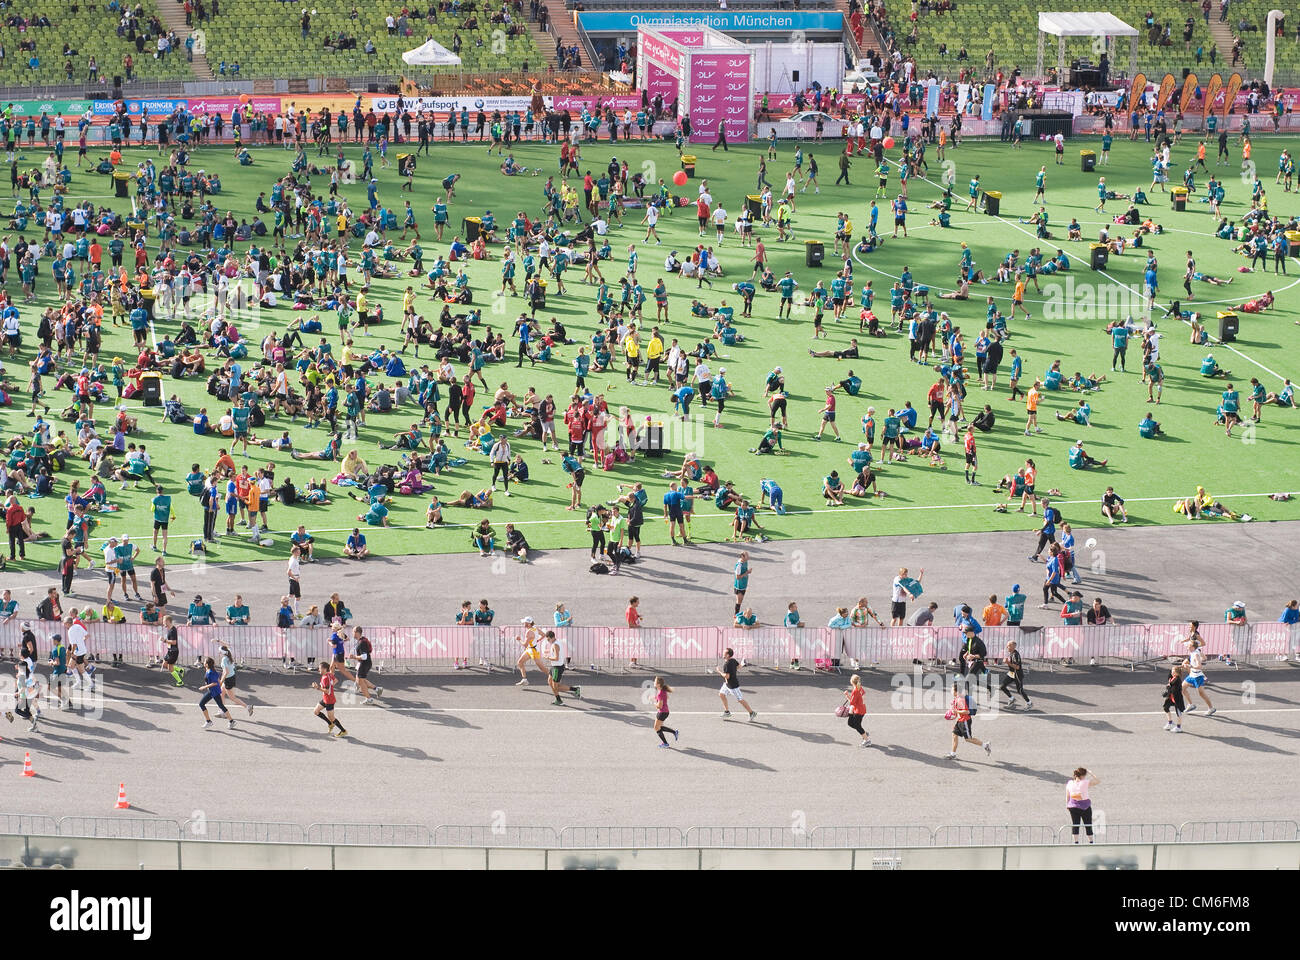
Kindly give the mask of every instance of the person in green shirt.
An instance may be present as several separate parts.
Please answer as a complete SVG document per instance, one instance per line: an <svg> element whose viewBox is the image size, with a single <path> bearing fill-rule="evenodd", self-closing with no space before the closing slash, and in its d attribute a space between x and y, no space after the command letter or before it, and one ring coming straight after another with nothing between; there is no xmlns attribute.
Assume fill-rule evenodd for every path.
<svg viewBox="0 0 1300 960"><path fill-rule="evenodd" d="M227 607L226 618L228 624L237 625L248 625L250 621L250 611L248 606L244 602L241 594L236 594L232 603Z"/></svg>
<svg viewBox="0 0 1300 960"><path fill-rule="evenodd" d="M153 548L155 552L167 553L168 532L169 523L172 517L172 504L171 497L164 494L162 484L155 485L156 495L151 501L154 512L153 535ZM162 550L159 551L158 544L159 531L162 531Z"/></svg>
<svg viewBox="0 0 1300 960"><path fill-rule="evenodd" d="M214 618L214 613L211 605L204 601L201 595L196 595L188 609L188 625L211 625Z"/></svg>
<svg viewBox="0 0 1300 960"><path fill-rule="evenodd" d="M137 601L145 602L138 590L138 583L133 561L138 555L139 547L130 542L130 537L124 535L116 551L118 566L118 571L122 581L123 593L125 597L127 579L130 579L132 591Z"/></svg>

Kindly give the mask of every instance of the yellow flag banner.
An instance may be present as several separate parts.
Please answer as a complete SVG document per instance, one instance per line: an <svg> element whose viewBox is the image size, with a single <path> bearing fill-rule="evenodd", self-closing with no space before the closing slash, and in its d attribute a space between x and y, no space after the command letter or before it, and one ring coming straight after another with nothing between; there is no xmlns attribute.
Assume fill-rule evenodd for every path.
<svg viewBox="0 0 1300 960"><path fill-rule="evenodd" d="M1139 72L1134 76L1130 91L1128 108L1130 112L1137 110L1147 85L1147 79L1144 73Z"/></svg>
<svg viewBox="0 0 1300 960"><path fill-rule="evenodd" d="M1207 117L1211 110L1213 103L1223 84L1222 76L1216 72L1211 78L1204 92L1203 99L1203 117Z"/></svg>
<svg viewBox="0 0 1300 960"><path fill-rule="evenodd" d="M1183 88L1180 99L1179 112L1185 113L1195 91L1198 81L1195 73L1189 73L1184 82Z"/></svg>
<svg viewBox="0 0 1300 960"><path fill-rule="evenodd" d="M1229 111L1235 102L1235 98L1242 85L1243 80L1240 74L1234 72L1230 77L1227 84L1221 116L1226 120Z"/></svg>
<svg viewBox="0 0 1300 960"><path fill-rule="evenodd" d="M1171 73L1167 73L1162 80L1160 85L1156 103L1156 111L1158 112L1163 110L1176 84L1176 77Z"/></svg>

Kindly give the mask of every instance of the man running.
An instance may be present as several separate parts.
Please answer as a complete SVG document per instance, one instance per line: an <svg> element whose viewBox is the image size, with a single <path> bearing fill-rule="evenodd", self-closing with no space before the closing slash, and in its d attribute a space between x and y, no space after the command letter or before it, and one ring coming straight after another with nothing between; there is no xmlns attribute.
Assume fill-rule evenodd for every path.
<svg viewBox="0 0 1300 960"><path fill-rule="evenodd" d="M1018 651L1016 641L1010 639L1006 644L1006 659L1007 674L1000 686L1000 692L1008 698L1008 707L1015 706L1015 696L1009 691L1009 687L1014 684L1018 693L1025 701L1026 708L1031 708L1032 702L1025 692L1023 686L1023 667L1021 655Z"/></svg>
<svg viewBox="0 0 1300 960"><path fill-rule="evenodd" d="M549 663L548 684L555 698L553 705L564 705L559 693L571 691L576 699L582 699L581 685L568 686L560 682L567 666L568 657L566 641L557 637L553 629L545 632L546 654Z"/></svg>
<svg viewBox="0 0 1300 960"><path fill-rule="evenodd" d="M734 699L747 711L750 721L754 720L757 716L744 698L738 677L739 663L734 656L734 650L729 647L725 651L725 658L723 664L715 671L724 678L724 683L720 689L719 696L724 708L721 718L725 720L731 718L729 698Z"/></svg>
<svg viewBox="0 0 1300 960"><path fill-rule="evenodd" d="M314 711L314 715L323 719L327 724L327 732L334 730L333 735L338 738L347 736L347 731L335 717L335 711L336 699L335 688L334 664L323 661L319 663L320 675L318 681L313 682L312 688L321 691L321 698Z"/></svg>

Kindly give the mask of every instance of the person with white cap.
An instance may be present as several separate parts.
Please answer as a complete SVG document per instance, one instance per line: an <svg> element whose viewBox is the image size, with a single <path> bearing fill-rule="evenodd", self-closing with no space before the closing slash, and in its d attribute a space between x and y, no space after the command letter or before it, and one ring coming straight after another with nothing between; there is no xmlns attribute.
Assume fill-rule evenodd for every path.
<svg viewBox="0 0 1300 960"><path fill-rule="evenodd" d="M1230 607L1225 610L1224 619L1225 623L1236 626L1247 625L1246 606L1243 601L1238 600Z"/></svg>
<svg viewBox="0 0 1300 960"><path fill-rule="evenodd" d="M543 660L539 645L542 641L543 633L536 627L534 618L527 616L520 621L524 628L522 635L517 635L516 640L522 647L521 655L516 664L522 678L516 682L515 686L526 686L529 682L527 678L526 668L529 662L533 662L543 674L547 676L547 665Z"/></svg>

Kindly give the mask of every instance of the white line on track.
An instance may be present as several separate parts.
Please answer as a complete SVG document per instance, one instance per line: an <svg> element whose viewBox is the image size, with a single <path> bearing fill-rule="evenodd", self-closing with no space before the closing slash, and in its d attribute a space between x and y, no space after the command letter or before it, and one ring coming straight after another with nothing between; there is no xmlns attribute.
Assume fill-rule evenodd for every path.
<svg viewBox="0 0 1300 960"><path fill-rule="evenodd" d="M650 714L644 709L609 709L605 708L577 709L558 711L553 708L489 708L385 707L379 704L384 713L430 713L451 715L470 714L549 714L554 716L593 714ZM1003 709L996 712L1001 716L1035 715L1080 718L1095 717L1164 716L1160 710L1142 711L1051 712L1042 710L1018 710ZM188 702L149 699L133 700L104 699L103 704L191 707ZM1246 710L1220 709L1216 715L1279 713L1300 713L1300 707L1266 707ZM942 714L936 711L891 711L872 711L871 716L878 717L893 716L932 719ZM826 711L761 711L759 717L826 717ZM254 704L255 711L313 712L315 706L265 705ZM672 714L680 716L716 716L719 711L684 711L675 709ZM341 708L360 708L361 704L340 704ZM566 701L566 705L573 706L582 701ZM991 715L996 711L987 708L984 712Z"/></svg>

